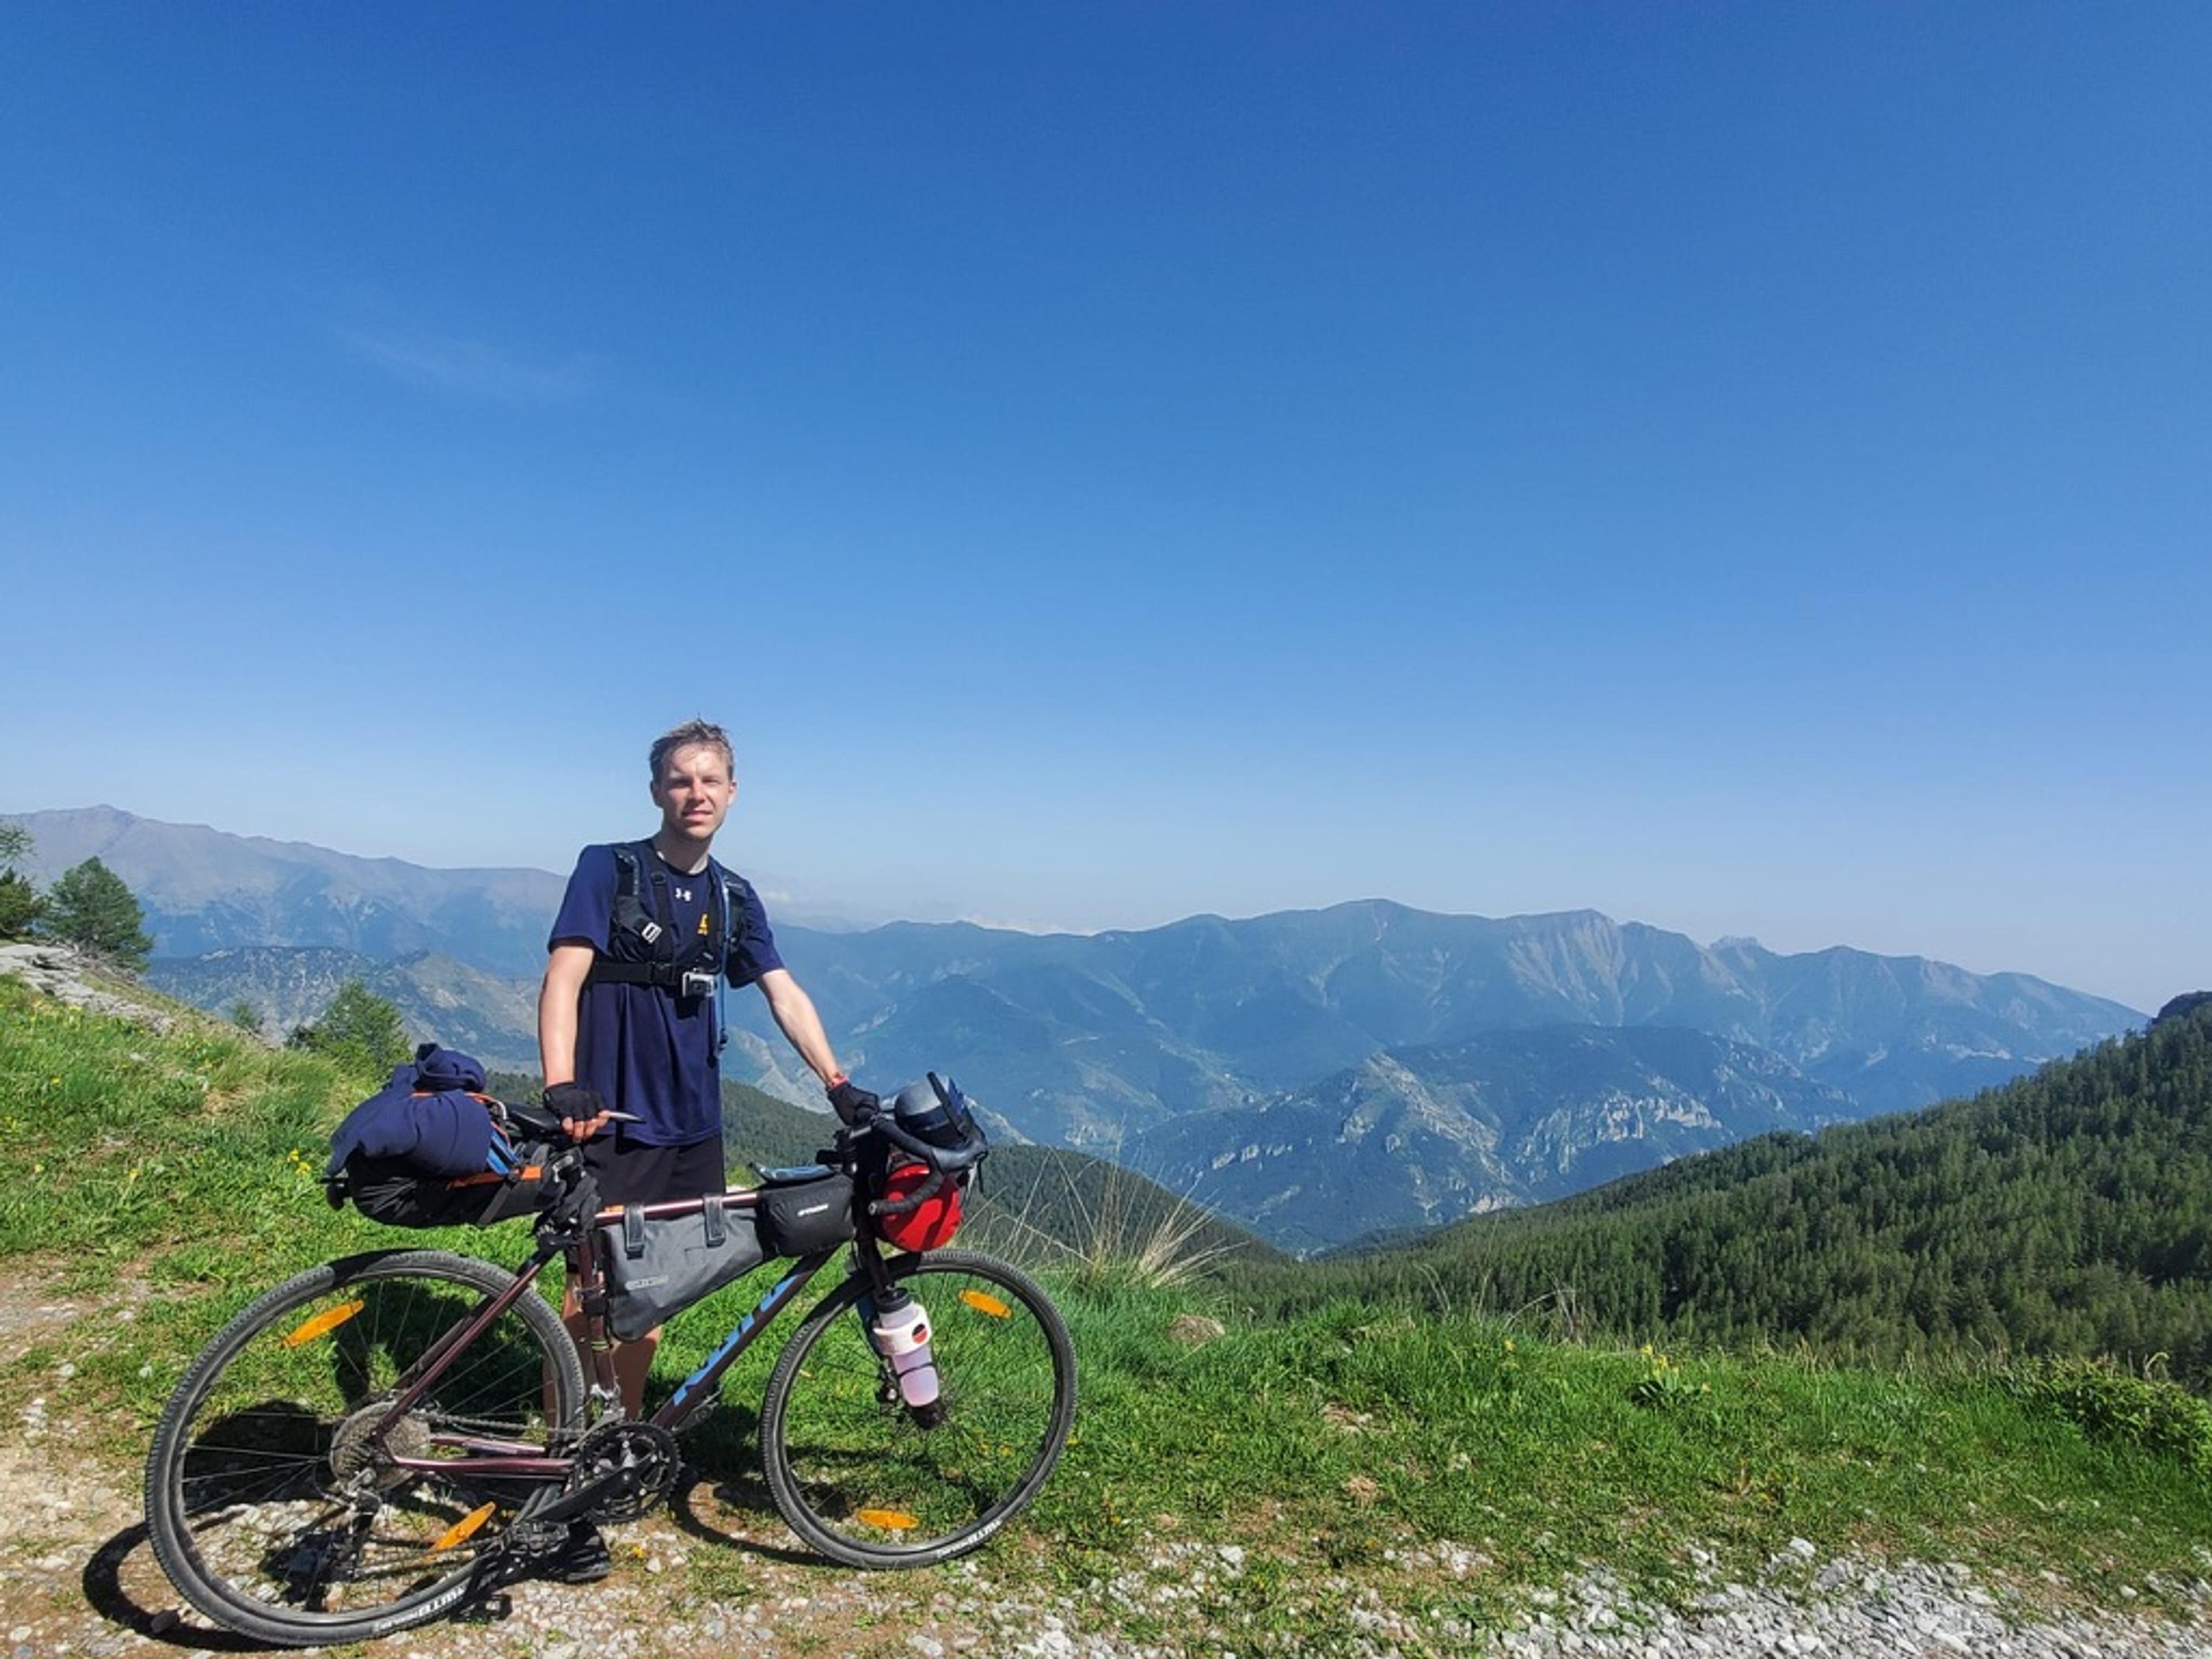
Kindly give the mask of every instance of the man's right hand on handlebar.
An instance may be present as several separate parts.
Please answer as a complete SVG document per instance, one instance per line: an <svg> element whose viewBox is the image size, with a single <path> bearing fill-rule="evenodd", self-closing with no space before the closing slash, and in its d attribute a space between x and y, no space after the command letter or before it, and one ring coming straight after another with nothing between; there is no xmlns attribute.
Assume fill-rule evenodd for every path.
<svg viewBox="0 0 2212 1659"><path fill-rule="evenodd" d="M594 1091L569 1081L548 1085L544 1097L545 1108L562 1120L562 1127L572 1139L580 1142L594 1137L610 1121L609 1108Z"/></svg>

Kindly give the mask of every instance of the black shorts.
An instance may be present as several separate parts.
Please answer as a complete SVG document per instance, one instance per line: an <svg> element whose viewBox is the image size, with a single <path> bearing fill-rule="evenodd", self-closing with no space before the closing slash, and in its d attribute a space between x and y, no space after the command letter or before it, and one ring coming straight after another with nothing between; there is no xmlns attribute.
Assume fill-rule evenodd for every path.
<svg viewBox="0 0 2212 1659"><path fill-rule="evenodd" d="M584 1144L585 1160L597 1179L601 1205L655 1203L726 1191L727 1186L724 1146L720 1136L680 1146L646 1145L629 1139L617 1126Z"/></svg>

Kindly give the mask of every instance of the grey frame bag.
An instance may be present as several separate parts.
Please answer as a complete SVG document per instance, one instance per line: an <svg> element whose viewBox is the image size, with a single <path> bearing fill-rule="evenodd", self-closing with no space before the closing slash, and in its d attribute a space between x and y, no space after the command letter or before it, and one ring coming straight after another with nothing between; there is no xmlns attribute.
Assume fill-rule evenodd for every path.
<svg viewBox="0 0 2212 1659"><path fill-rule="evenodd" d="M635 1340L683 1309L750 1272L766 1259L750 1206L740 1208L729 1205L721 1193L705 1195L697 1212L648 1219L638 1206L625 1206L620 1223L599 1226L595 1242L608 1285L607 1321L611 1334L619 1341Z"/></svg>

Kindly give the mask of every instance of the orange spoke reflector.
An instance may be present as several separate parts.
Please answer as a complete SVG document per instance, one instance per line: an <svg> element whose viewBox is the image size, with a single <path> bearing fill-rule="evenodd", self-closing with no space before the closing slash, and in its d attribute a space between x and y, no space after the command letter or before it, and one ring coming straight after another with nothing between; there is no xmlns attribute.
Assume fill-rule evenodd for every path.
<svg viewBox="0 0 2212 1659"><path fill-rule="evenodd" d="M434 1553L451 1548L472 1536L495 1513L496 1504L487 1503L463 1518L431 1544L430 1550Z"/></svg>
<svg viewBox="0 0 2212 1659"><path fill-rule="evenodd" d="M915 1528L919 1523L918 1519L912 1515L901 1511L875 1509L860 1509L855 1516L862 1523L887 1530L902 1531Z"/></svg>
<svg viewBox="0 0 2212 1659"><path fill-rule="evenodd" d="M332 1308L308 1320L283 1338L284 1346L290 1347L298 1346L328 1334L363 1310L366 1303L356 1300Z"/></svg>
<svg viewBox="0 0 2212 1659"><path fill-rule="evenodd" d="M980 1291L967 1289L959 1292L959 1299L969 1307L993 1317L1003 1319L1010 1316L1011 1310L1008 1304Z"/></svg>

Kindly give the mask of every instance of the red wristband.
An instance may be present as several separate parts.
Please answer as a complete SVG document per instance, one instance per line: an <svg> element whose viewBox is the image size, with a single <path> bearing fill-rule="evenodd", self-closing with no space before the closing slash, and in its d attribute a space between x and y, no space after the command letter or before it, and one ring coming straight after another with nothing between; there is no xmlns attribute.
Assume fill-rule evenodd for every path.
<svg viewBox="0 0 2212 1659"><path fill-rule="evenodd" d="M825 1090L833 1090L848 1082L849 1079L841 1072L834 1074L825 1083Z"/></svg>

